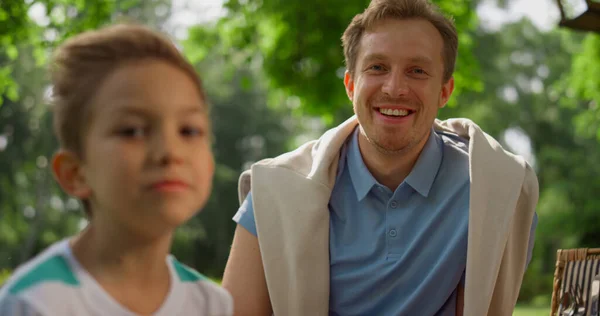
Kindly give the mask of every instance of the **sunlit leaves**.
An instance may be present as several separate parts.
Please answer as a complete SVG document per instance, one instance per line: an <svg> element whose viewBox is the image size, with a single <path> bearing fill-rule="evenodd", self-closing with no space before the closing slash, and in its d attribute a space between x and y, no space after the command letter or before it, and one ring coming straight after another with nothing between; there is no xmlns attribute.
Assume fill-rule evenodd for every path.
<svg viewBox="0 0 600 316"><path fill-rule="evenodd" d="M343 88L341 77L345 68L340 38L353 16L363 11L369 4L369 0L331 0L326 2L311 0L282 1L278 0L230 0L225 4L230 13L219 22L219 33L225 46L246 53L248 62L255 56L259 56L262 63L261 68L266 72L271 93L298 97L300 105L297 109L298 113L317 115L331 123L351 113L351 106ZM458 94L464 90L479 91L483 88L478 75L478 66L472 54L473 41L469 32L475 28L477 19L471 1L448 0L436 1L445 13L453 16L460 31L460 44L455 88ZM271 100L280 100L275 95ZM450 106L454 106L454 101L450 101Z"/></svg>
<svg viewBox="0 0 600 316"><path fill-rule="evenodd" d="M582 113L575 118L578 132L582 135L588 137L596 137L600 143L600 35L594 34L589 34L582 43L582 52L574 58L572 72L569 77L571 84L570 86L574 89L577 96L587 101L582 109Z"/></svg>

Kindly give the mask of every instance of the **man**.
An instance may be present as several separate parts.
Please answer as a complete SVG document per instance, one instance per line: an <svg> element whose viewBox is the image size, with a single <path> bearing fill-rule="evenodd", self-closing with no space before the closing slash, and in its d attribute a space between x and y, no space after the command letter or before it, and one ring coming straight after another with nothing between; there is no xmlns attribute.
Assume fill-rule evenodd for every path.
<svg viewBox="0 0 600 316"><path fill-rule="evenodd" d="M448 102L454 87L453 73L457 49L457 35L454 25L426 0L373 0L365 12L354 18L342 37L347 68L344 84L356 115L321 137L279 157L258 162L241 175L239 189L241 206L234 219L238 223L229 260L224 275L223 286L233 294L236 315L452 315L512 315L526 267L530 259L536 222L535 207L538 197L537 177L523 158L504 151L499 144L472 122L466 119L436 120L437 111Z"/></svg>

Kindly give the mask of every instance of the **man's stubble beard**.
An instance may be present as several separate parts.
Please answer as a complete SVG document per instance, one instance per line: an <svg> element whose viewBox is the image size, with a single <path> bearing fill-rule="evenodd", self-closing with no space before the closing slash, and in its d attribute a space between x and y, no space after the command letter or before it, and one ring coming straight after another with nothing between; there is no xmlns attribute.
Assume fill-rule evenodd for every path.
<svg viewBox="0 0 600 316"><path fill-rule="evenodd" d="M387 156L398 156L410 151L418 142L415 143L414 138L409 139L407 144L397 149L391 149L381 144L376 140L368 136L368 135L365 131L361 125L360 130L361 134L363 135L369 144L370 144L380 153Z"/></svg>
<svg viewBox="0 0 600 316"><path fill-rule="evenodd" d="M415 141L415 135L408 135L409 139L407 141L406 145L402 146L401 148L395 149L388 148L379 142L375 139L370 137L361 125L360 131L367 141L370 144L380 153L387 156L396 156L401 155L408 152L421 141ZM391 98L383 96L375 99L383 100L388 103L397 104L403 104L410 103L413 109L417 110L417 112L412 114L416 116L416 114L424 109L423 104L419 102L414 102L414 101L405 99L401 100L395 100ZM369 100L367 108L369 111L373 108L372 104L373 100ZM415 126L412 126L409 132L414 130ZM374 124L373 129L377 128Z"/></svg>

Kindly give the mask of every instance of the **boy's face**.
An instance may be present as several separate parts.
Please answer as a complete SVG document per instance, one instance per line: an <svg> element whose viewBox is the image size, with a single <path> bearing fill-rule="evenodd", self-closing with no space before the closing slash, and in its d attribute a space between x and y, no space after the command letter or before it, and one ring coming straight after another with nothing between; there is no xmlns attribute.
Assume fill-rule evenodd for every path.
<svg viewBox="0 0 600 316"><path fill-rule="evenodd" d="M109 76L99 88L92 103L91 123L84 139L84 159L72 165L72 181L65 187L70 193L82 199L89 199L92 209L92 220L125 226L129 229L145 234L158 234L172 229L188 220L205 205L211 190L214 167L210 138L210 128L205 105L194 83L182 70L162 61L149 60L122 66ZM56 173L61 174L60 152L55 159L54 168ZM69 166L69 153L63 153L63 164Z"/></svg>

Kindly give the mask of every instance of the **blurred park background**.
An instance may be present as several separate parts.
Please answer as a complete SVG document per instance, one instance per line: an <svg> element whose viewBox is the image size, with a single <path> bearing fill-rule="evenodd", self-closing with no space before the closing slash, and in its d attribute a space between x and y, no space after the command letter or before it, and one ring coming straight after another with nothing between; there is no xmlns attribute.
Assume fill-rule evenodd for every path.
<svg viewBox="0 0 600 316"><path fill-rule="evenodd" d="M57 145L52 130L48 102L47 62L54 47L73 34L123 20L134 20L170 34L197 68L203 79L212 105L216 140L214 147L217 164L214 189L210 202L200 214L177 232L173 252L179 259L215 279L220 279L226 262L235 225L231 219L238 207L237 180L241 171L259 159L280 154L312 138L351 115L352 110L341 83L344 67L340 36L352 17L366 8L367 0L0 0L0 283L16 266L32 257L50 244L79 231L86 224L78 203L61 192L49 172L49 161ZM456 89L449 106L440 111L440 118L465 117L472 119L512 151L525 157L536 169L540 183L539 218L533 259L526 274L516 315L548 315L556 252L558 248L600 247L600 34L559 26L560 15L556 0L434 0L444 11L454 17L459 32L460 46L456 75ZM585 0L563 0L565 15L573 17L587 10Z"/></svg>

